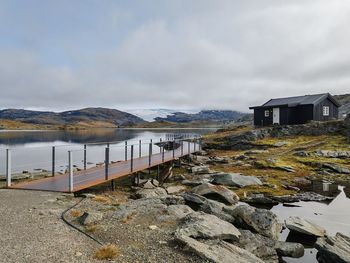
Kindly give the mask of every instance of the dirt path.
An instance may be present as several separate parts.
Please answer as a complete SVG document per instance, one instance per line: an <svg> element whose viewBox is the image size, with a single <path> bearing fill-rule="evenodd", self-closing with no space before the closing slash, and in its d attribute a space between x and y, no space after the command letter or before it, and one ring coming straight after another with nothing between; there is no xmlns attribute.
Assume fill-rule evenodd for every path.
<svg viewBox="0 0 350 263"><path fill-rule="evenodd" d="M73 205L78 200L66 195L51 193L0 189L0 262L15 263L30 262L30 263L41 262L97 262L92 257L93 253L99 246L91 240L65 225L60 218L61 212L71 205Z"/></svg>

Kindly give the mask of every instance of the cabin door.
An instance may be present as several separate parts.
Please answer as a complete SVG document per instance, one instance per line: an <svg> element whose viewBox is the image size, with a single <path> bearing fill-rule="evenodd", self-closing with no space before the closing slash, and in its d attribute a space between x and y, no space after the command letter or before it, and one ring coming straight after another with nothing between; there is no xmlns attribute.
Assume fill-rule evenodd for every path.
<svg viewBox="0 0 350 263"><path fill-rule="evenodd" d="M273 124L280 124L280 108L273 108Z"/></svg>

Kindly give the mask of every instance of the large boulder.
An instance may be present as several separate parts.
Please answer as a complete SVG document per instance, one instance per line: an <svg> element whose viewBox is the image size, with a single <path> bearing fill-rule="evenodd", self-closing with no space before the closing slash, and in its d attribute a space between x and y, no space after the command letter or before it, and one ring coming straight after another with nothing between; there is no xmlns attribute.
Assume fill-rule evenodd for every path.
<svg viewBox="0 0 350 263"><path fill-rule="evenodd" d="M335 237L328 237L318 238L318 239L315 245L316 249L319 251L317 255L317 260L322 263L350 263L350 238L338 232Z"/></svg>
<svg viewBox="0 0 350 263"><path fill-rule="evenodd" d="M235 204L239 201L239 197L232 191L223 186L210 184L211 183L204 183L192 189L193 193L207 197L207 198L217 200L223 202L227 204Z"/></svg>
<svg viewBox="0 0 350 263"><path fill-rule="evenodd" d="M192 193L183 193L182 196L185 200L186 204L188 204L188 205L196 210L202 211L209 214L212 214L225 221L232 223L234 223L235 220L233 216L224 211L224 207L226 211L232 209L234 209L234 207L225 205L223 203L208 199L202 196Z"/></svg>
<svg viewBox="0 0 350 263"><path fill-rule="evenodd" d="M272 239L252 232L248 230L240 230L241 234L239 241L239 246L243 248L252 253L266 262L271 263L276 263L280 262L278 257L287 256L285 257L299 258L304 255L304 248L302 244L296 243L292 243L281 241L277 241Z"/></svg>
<svg viewBox="0 0 350 263"><path fill-rule="evenodd" d="M289 217L285 222L286 227L290 230L293 231L303 234L319 237L321 237L325 236L326 232L327 231L323 228L307 220L303 219L299 217Z"/></svg>
<svg viewBox="0 0 350 263"><path fill-rule="evenodd" d="M348 168L332 163L327 163L323 164L323 167L331 170L334 172L342 174L350 174L350 170Z"/></svg>
<svg viewBox="0 0 350 263"><path fill-rule="evenodd" d="M103 218L103 214L99 212L84 212L83 215L82 215L78 218L78 222L82 225L87 226L96 224L102 220Z"/></svg>
<svg viewBox="0 0 350 263"><path fill-rule="evenodd" d="M240 205L233 209L226 212L232 215L235 219L235 225L243 228L248 229L267 237L277 240L282 229L282 225L279 221L276 215L270 211L265 209L260 209L247 205Z"/></svg>
<svg viewBox="0 0 350 263"><path fill-rule="evenodd" d="M194 238L207 239L217 239L237 241L239 239L240 233L236 227L229 223L220 219L213 215L207 214L203 212L194 212L187 215L183 218L183 222L176 231L175 234L176 237L186 236Z"/></svg>
<svg viewBox="0 0 350 263"><path fill-rule="evenodd" d="M251 253L243 249L231 244L221 240L212 240L206 243L200 242L190 237L182 236L177 240L184 244L185 244L188 249L203 258L204 260L217 263L233 263L231 262L240 263L264 263L263 261Z"/></svg>
<svg viewBox="0 0 350 263"><path fill-rule="evenodd" d="M254 185L262 185L262 182L257 177L253 176L245 176L239 173L218 173L212 175L213 180L212 182L216 184L234 186L238 187L242 187Z"/></svg>

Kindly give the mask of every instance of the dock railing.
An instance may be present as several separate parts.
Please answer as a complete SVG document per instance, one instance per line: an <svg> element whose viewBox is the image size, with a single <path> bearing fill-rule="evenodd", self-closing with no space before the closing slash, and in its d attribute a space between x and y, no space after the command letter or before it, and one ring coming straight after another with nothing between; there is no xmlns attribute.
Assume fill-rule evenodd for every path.
<svg viewBox="0 0 350 263"><path fill-rule="evenodd" d="M68 175L67 178L70 192L74 192L74 177L77 173L80 175L95 167L104 167L106 181L110 180L110 167L118 163L124 163L129 166L130 175L135 171L134 163L136 159L147 157L147 169L154 165L154 159L156 155L161 156L161 163L167 162L191 153L201 150L201 135L191 135L181 136L177 135L171 136L169 135L164 138L155 138L144 140L131 140L123 142L111 142L87 143L83 145L72 145L75 147L70 147L70 145L58 145L49 147L51 152L48 156L50 160L44 160L40 163L45 163L45 168L51 167L48 169L41 169L47 172L46 177L52 177L60 175ZM6 187L11 187L12 183L13 167L13 151L21 151L18 148L14 149L8 148L6 151ZM167 149L158 143L172 143L173 149ZM65 163L62 159L62 152L65 148L68 156ZM99 147L94 149L90 156L89 152L89 147L93 148L99 145ZM16 172L19 174L21 166L19 165ZM58 162L58 154L61 158ZM159 153L156 149L159 148Z"/></svg>

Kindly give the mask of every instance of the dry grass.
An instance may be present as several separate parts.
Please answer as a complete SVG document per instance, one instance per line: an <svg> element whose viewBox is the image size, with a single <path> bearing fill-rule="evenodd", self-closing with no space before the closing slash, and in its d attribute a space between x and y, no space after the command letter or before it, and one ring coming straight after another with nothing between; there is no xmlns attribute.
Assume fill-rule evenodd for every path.
<svg viewBox="0 0 350 263"><path fill-rule="evenodd" d="M119 251L116 245L110 244L106 245L105 245L100 248L95 252L94 257L99 260L111 260L115 258L116 258L119 253Z"/></svg>
<svg viewBox="0 0 350 263"><path fill-rule="evenodd" d="M134 219L134 218L137 214L138 213L134 212L129 214L128 215L120 220L120 222L125 224L128 223Z"/></svg>
<svg viewBox="0 0 350 263"><path fill-rule="evenodd" d="M94 201L99 202L105 204L111 204L112 202L110 198L106 196L99 195L97 196L93 199Z"/></svg>
<svg viewBox="0 0 350 263"><path fill-rule="evenodd" d="M99 226L97 225L89 225L85 227L86 231L90 233L95 233L99 228Z"/></svg>
<svg viewBox="0 0 350 263"><path fill-rule="evenodd" d="M75 209L74 209L70 211L70 215L75 218L78 217L79 217L84 213L82 211Z"/></svg>

